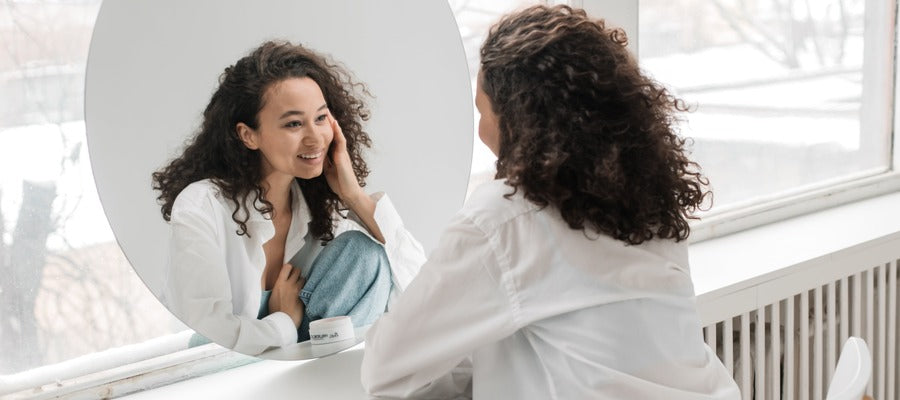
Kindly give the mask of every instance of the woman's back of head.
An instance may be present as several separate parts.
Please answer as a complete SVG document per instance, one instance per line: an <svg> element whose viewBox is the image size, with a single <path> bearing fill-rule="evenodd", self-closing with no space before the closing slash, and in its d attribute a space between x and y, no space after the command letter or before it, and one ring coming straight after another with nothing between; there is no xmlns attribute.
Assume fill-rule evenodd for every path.
<svg viewBox="0 0 900 400"><path fill-rule="evenodd" d="M505 17L492 27L481 49L480 86L489 99L499 124L499 145L497 175L535 204L557 208L571 228L593 230L632 244L638 244L654 238L684 240L689 234L688 220L705 199L707 181L699 172L699 167L685 156L684 141L676 132L676 113L688 110L682 101L672 96L666 89L643 74L626 48L627 40L623 31L607 28L602 20L592 20L583 11L564 6L534 6Z"/></svg>

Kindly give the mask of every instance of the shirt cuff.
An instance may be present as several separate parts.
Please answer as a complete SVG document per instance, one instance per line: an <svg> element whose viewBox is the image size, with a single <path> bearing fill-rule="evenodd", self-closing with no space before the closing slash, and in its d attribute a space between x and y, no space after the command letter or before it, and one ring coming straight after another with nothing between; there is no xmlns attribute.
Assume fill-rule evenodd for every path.
<svg viewBox="0 0 900 400"><path fill-rule="evenodd" d="M369 195L375 203L374 218L382 234L386 241L397 236L399 231L403 230L403 223L401 218L388 195L383 192L377 192Z"/></svg>
<svg viewBox="0 0 900 400"><path fill-rule="evenodd" d="M279 311L270 314L261 320L266 321L271 324L279 334L279 338L280 342L277 346L285 346L290 344L297 343L298 335L297 328L294 324L290 316L283 312Z"/></svg>

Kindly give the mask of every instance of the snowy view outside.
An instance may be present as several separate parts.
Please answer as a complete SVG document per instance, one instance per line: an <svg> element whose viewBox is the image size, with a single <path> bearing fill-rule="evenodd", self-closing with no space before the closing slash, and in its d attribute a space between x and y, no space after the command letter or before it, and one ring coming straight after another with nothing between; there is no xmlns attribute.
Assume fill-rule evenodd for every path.
<svg viewBox="0 0 900 400"><path fill-rule="evenodd" d="M643 68L694 107L695 112L686 114L681 134L695 139L693 156L710 178L715 198L713 212L823 182L863 173L883 172L889 167L890 131L876 129L880 122L889 121L890 115L871 115L864 125L861 115L863 101L864 35L865 0L821 0L803 1L759 0L640 0L639 53ZM882 99L874 92L865 94L874 108ZM874 86L888 87L889 81L877 82L878 76ZM892 42L892 37L879 37L886 44Z"/></svg>
<svg viewBox="0 0 900 400"><path fill-rule="evenodd" d="M0 5L0 277L0 376L122 345L138 342L186 329L159 304L131 270L110 232L94 187L86 148L83 118L83 78L91 32L100 0L66 1L9 1ZM696 111L686 114L681 134L694 138L693 155L710 178L715 192L715 210L844 176L888 168L889 133L862 129L865 0L817 0L789 2L778 0L641 0L639 54L643 68L693 106ZM504 13L532 2L509 0L449 0L458 22L473 78L478 69L478 50L488 27ZM470 189L492 177L494 157L479 141L474 126L475 143ZM891 37L877 37L888 44Z"/></svg>
<svg viewBox="0 0 900 400"><path fill-rule="evenodd" d="M83 114L84 73L90 38L100 1L7 1L0 4L0 239L0 350L0 376L58 362L85 354L146 340L185 328L161 306L134 273L116 244L103 213L94 185L86 147Z"/></svg>

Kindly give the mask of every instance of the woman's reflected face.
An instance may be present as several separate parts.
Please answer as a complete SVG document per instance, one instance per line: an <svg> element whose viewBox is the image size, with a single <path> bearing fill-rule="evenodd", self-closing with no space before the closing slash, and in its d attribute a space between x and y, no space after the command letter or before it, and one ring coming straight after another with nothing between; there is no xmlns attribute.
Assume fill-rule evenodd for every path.
<svg viewBox="0 0 900 400"><path fill-rule="evenodd" d="M318 84L309 77L286 79L270 86L263 95L263 106L258 115L258 129L253 129L242 123L238 123L238 131L247 148L259 150L262 154L263 172L265 176L282 175L293 178L312 179L322 174L324 161L333 138L333 132L328 119L329 111L323 94Z"/></svg>

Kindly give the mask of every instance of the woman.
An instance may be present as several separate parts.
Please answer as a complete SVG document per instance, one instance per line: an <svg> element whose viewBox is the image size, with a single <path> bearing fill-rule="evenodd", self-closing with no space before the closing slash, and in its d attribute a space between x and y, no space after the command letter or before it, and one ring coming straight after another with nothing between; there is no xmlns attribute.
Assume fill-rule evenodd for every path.
<svg viewBox="0 0 900 400"><path fill-rule="evenodd" d="M369 117L365 105L351 92L357 86L346 71L306 48L282 42L266 42L225 70L204 114L200 131L190 140L182 154L153 175L154 188L159 191L163 218L171 223L170 259L166 276L165 303L189 326L219 344L249 354L308 339L308 323L316 319L348 314L356 326L371 324L384 310L390 296L396 296L407 284L423 260L422 248L405 230L387 195L367 195L362 188L368 169L361 152L371 142L361 123Z"/></svg>
<svg viewBox="0 0 900 400"><path fill-rule="evenodd" d="M445 232L437 248L394 307L369 330L362 368L362 385L373 395L391 397L441 397L471 391L476 399L738 399L737 387L722 364L703 342L688 265L687 240L691 215L706 199L705 180L684 153L684 140L675 135L675 115L685 105L643 74L626 49L625 33L588 18L584 11L562 6L535 6L505 17L492 27L482 47L476 102L481 115L478 136L498 156L496 179L477 188Z"/></svg>

